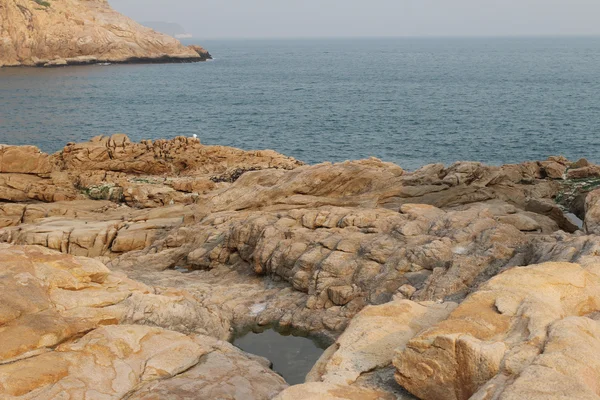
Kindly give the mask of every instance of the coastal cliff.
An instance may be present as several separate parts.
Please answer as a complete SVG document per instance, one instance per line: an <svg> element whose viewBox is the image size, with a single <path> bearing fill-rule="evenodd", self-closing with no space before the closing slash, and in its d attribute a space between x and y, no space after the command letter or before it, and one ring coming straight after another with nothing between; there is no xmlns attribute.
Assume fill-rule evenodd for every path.
<svg viewBox="0 0 600 400"><path fill-rule="evenodd" d="M113 63L156 62L186 62L201 61L211 58L209 54L199 46L187 47L181 44L178 40L143 26L113 10L106 0L0 0L0 66L52 66L108 62Z"/></svg>
<svg viewBox="0 0 600 400"><path fill-rule="evenodd" d="M134 142L121 134L68 145L52 156L32 146L0 146L0 341L0 397L9 399L86 398L98 393L114 399L195 398L275 399L427 399L598 399L600 328L600 167L582 159L574 163L562 157L502 166L488 166L475 162L427 165L413 172L377 159L308 165L272 151L247 151L221 146L205 146L195 138ZM227 343L232 331L270 324L336 340L311 370L304 384L290 387L268 367L268 361L240 352ZM584 225L565 212L567 208L582 217Z"/></svg>

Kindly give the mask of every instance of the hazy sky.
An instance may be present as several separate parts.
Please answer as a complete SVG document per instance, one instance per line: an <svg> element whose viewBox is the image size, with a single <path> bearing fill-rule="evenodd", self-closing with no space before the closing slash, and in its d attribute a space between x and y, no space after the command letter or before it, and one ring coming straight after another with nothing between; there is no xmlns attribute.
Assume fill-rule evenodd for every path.
<svg viewBox="0 0 600 400"><path fill-rule="evenodd" d="M600 0L167 0L108 0L114 8L139 21L169 21L178 22L198 38L285 37L374 36L453 36L542 35L600 35Z"/></svg>

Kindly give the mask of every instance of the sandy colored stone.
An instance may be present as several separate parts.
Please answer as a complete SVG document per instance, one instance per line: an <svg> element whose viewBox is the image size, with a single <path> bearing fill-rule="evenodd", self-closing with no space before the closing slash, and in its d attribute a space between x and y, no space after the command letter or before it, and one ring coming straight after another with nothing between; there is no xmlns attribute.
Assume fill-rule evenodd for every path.
<svg viewBox="0 0 600 400"><path fill-rule="evenodd" d="M578 232L579 227L566 217L564 211L553 201L549 199L542 199L530 198L526 201L525 208L526 211L541 215L546 216L556 222L560 229L570 233Z"/></svg>
<svg viewBox="0 0 600 400"><path fill-rule="evenodd" d="M170 140L143 141L135 144L124 134L116 134L111 136L98 136L87 142L67 145L58 157L63 169L81 171L105 171L135 174L157 175L168 174L174 177L179 175L198 176L212 176L216 178L223 174L236 169L253 170L273 168L292 169L301 165L298 161L269 150L259 151L246 151L220 146L203 146L197 138L180 137ZM145 180L152 182L159 182L151 178L147 178L139 175L137 181L141 183Z"/></svg>
<svg viewBox="0 0 600 400"><path fill-rule="evenodd" d="M399 353L394 361L397 371L396 379L404 387L421 399L468 399L477 393L485 398L492 398L505 390L511 383L511 378L519 376L532 365L540 353L545 353L549 329L554 323L568 316L582 316L600 310L600 280L595 270L587 270L576 264L562 263L548 263L512 269L488 281L475 293L470 296L444 321L416 336ZM548 398L544 396L527 398Z"/></svg>
<svg viewBox="0 0 600 400"><path fill-rule="evenodd" d="M283 379L258 362L249 358L232 346L204 336L190 336L158 328L143 326L124 325L99 328L74 341L62 344L50 351L12 364L0 365L0 393L5 400L62 398L69 399L106 398L115 399L127 398L144 399L188 399L191 393L196 398L231 398L268 399L287 387ZM164 397L155 397L164 391Z"/></svg>
<svg viewBox="0 0 600 400"><path fill-rule="evenodd" d="M595 190L587 194L585 202L585 212L584 229L587 234L600 234L600 190Z"/></svg>
<svg viewBox="0 0 600 400"><path fill-rule="evenodd" d="M50 173L52 169L49 156L47 154L43 153L35 146L12 146L0 145L0 173L38 174L43 174Z"/></svg>
<svg viewBox="0 0 600 400"><path fill-rule="evenodd" d="M522 214L515 214L513 215L502 216L498 218L498 221L502 223L512 225L521 231L528 232L537 231L542 229L541 225L537 221L530 217L526 215Z"/></svg>
<svg viewBox="0 0 600 400"><path fill-rule="evenodd" d="M391 394L371 389L345 386L319 382L314 382L293 386L285 390L273 399L276 400L365 400L395 400L398 398Z"/></svg>
<svg viewBox="0 0 600 400"><path fill-rule="evenodd" d="M167 61L203 61L209 56L204 53L200 56L199 49L186 47L172 37L153 31L114 11L106 0L72 0L50 1L46 5L27 0L1 0L0 8L0 66L16 66L21 65L34 66L55 66L104 62Z"/></svg>
<svg viewBox="0 0 600 400"><path fill-rule="evenodd" d="M582 158L577 161L573 163L569 166L572 169L577 169L589 166L590 164L590 163L587 159L583 158Z"/></svg>
<svg viewBox="0 0 600 400"><path fill-rule="evenodd" d="M309 381L320 381L333 384L348 385L354 384L360 375L391 365L394 354L391 350L404 347L409 340L423 329L427 328L444 319L456 308L457 304L453 303L417 303L407 300L392 302L377 306L368 306L352 319L348 327L331 348L326 351L309 374Z"/></svg>
<svg viewBox="0 0 600 400"><path fill-rule="evenodd" d="M132 143L126 135L98 136L87 143L68 144L63 151L52 156L54 182L75 191L84 198L105 199L121 205L95 210L82 207L80 202L59 202L55 208L28 204L23 207L5 206L0 217L0 240L16 244L36 244L75 255L97 257L119 270L152 286L185 288L236 325L247 323L278 323L310 331L342 331L352 317L366 305L386 303L400 293L414 300L459 300L499 271L524 262L532 250L530 233L547 234L563 228L564 214L549 198L557 193L558 183L544 179L538 162L498 167L466 162L446 166L435 164L410 173L393 164L374 159L309 166L271 151L247 151L217 146L205 146L193 137ZM190 283L176 274L158 274L173 269L180 271L201 270L216 271ZM263 276L281 281L282 287L273 292L260 285ZM218 274L227 274L222 267L230 268L232 289L219 284ZM207 282L223 287L223 297L208 292ZM249 290L242 282L254 276ZM235 299L235 291L248 291ZM42 176L26 175L33 179L44 180ZM259 310L256 314L247 312L248 308Z"/></svg>
<svg viewBox="0 0 600 400"><path fill-rule="evenodd" d="M256 277L276 277L299 296L275 296L251 319L261 324L278 323L309 331L342 331L350 319L367 304L386 304L403 285L411 285L415 291L411 298L418 301L428 300L461 299L482 281L525 254L527 240L525 235L512 226L498 223L488 211L477 209L446 212L428 205L424 214L401 214L392 210L328 207L313 209L298 209L287 212L233 212L213 213L198 222L175 229L147 249L122 255L112 261L111 267L153 286L189 285L191 276L167 282L174 277L148 275L149 270L159 271L180 266L193 270L215 270L215 276L225 270L238 271L239 280L251 273ZM194 282L202 290L200 296L218 305L231 303L229 298L205 294L204 285ZM240 285L238 301L246 305L256 293L247 289L236 279L234 285ZM399 235L408 224L412 228L409 236ZM295 303L288 310L278 301ZM211 277L209 281L220 286L219 280ZM223 293L236 290L228 288Z"/></svg>
<svg viewBox="0 0 600 400"><path fill-rule="evenodd" d="M548 178L555 179L562 179L566 176L567 166L556 161L544 161L540 163L541 167L544 173Z"/></svg>
<svg viewBox="0 0 600 400"><path fill-rule="evenodd" d="M600 177L600 166L596 165L586 165L578 168L572 168L567 171L567 177L570 179L579 179L592 178L596 178ZM580 164L584 165L585 163ZM576 165L577 167L580 165Z"/></svg>
<svg viewBox="0 0 600 400"><path fill-rule="evenodd" d="M214 345L215 350L205 355L196 366L171 379L150 382L145 384L128 399L133 400L171 400L220 399L269 400L288 387L282 377L273 372L269 368L250 358L230 344L221 342Z"/></svg>
<svg viewBox="0 0 600 400"><path fill-rule="evenodd" d="M56 202L70 200L75 200L81 197L72 184L54 180L53 176L43 177L31 174L19 174L7 173L5 174L0 174L0 200L12 202L25 202L33 200L48 202Z"/></svg>
<svg viewBox="0 0 600 400"><path fill-rule="evenodd" d="M271 398L286 387L280 378L264 369L264 364L213 340L195 338L199 333L226 339L231 329L273 324L333 337L345 331L308 376L314 382L286 390L287 398L402 398L403 390L392 381L394 368L401 384L422 399L544 398L544 388L593 399L596 365L584 355L595 354L595 317L600 296L600 237L577 230L554 200L566 186L580 184L557 178L571 163L563 158L494 167L472 162L430 165L412 172L377 159L307 165L271 151L247 151L217 146L205 146L192 137L132 143L126 135L118 134L68 146L52 157L16 147L9 151L39 157L23 171L0 173L0 197L10 202L0 204L0 241L45 247L0 247L0 257L9 267L0 279L0 319L2 340L0 369L48 356L48 361L11 373L1 382L12 394L36 388L47 390L54 381L75 397L95 386L141 399L208 397ZM103 380L117 369L92 362L83 354L107 355L113 366L145 359L114 354L111 339L98 352L90 343L130 335L106 333L101 326L117 324L154 326L178 332L172 343L193 342L204 350L186 347L185 354L201 354L192 364L179 359L161 380L141 378L136 369L123 380ZM590 194L586 229L594 234L595 200ZM77 375L74 365L103 378L99 383ZM50 252L46 248L97 259L93 260ZM582 362L566 363L566 356L575 352ZM126 343L142 344L141 335L133 335ZM463 302L451 315L452 302ZM577 262L537 264L550 261Z"/></svg>
<svg viewBox="0 0 600 400"><path fill-rule="evenodd" d="M165 233L183 224L186 219L193 219L201 214L196 212L194 208L178 205L146 210L138 210L106 201L96 201L83 200L70 202L59 202L48 204L15 205L11 204L0 205L0 226L4 225L0 232L0 240L14 244L27 245L38 245L73 255L92 257L114 257L120 253L144 249Z"/></svg>
<svg viewBox="0 0 600 400"><path fill-rule="evenodd" d="M600 377L600 363L597 355L600 350L600 322L584 317L570 317L556 322L550 327L543 353L537 357L498 398L504 400L531 399L584 399L595 400L600 399L598 384ZM476 394L475 398L483 398L483 392L480 397Z"/></svg>
<svg viewBox="0 0 600 400"><path fill-rule="evenodd" d="M537 212L531 201L546 200L556 195L560 188L558 183L543 179L537 162L491 168L480 163L458 162L447 168L439 164L424 167L414 172L406 172L396 165L375 159L304 166L299 162L271 151L245 151L219 146L203 146L198 139L179 137L169 140L144 141L133 144L125 134L99 136L88 142L68 144L63 151L51 156L52 178L33 176L34 183L0 184L0 196L11 201L24 201L28 199L54 201L81 198L102 199L126 203L130 206L152 208L176 204L201 204L211 211L252 210L275 210L327 206L399 209L406 204L434 205L440 209L495 200L509 202L522 209L529 208ZM562 213L558 210L545 210L546 215L557 222L562 229L568 230Z"/></svg>
<svg viewBox="0 0 600 400"><path fill-rule="evenodd" d="M187 294L181 291L161 292L112 272L99 261L61 254L41 247L25 246L9 246L2 244L0 248L0 264L2 268L0 300L0 339L3 344L0 350L0 364L41 352L99 326L134 320L139 324L150 324L170 328L187 324L186 332L209 333L222 338L228 337L228 324L195 302L186 299ZM152 309L152 314L143 313ZM142 313L136 317L137 311Z"/></svg>

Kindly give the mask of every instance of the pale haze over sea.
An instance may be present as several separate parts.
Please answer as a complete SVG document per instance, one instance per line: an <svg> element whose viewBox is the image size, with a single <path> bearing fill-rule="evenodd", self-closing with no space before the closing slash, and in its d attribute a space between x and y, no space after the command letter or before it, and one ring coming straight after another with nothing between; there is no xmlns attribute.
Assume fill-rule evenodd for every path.
<svg viewBox="0 0 600 400"><path fill-rule="evenodd" d="M196 37L191 42L206 46L216 60L198 64L91 66L53 69L0 69L0 143L37 145L46 151L57 151L70 141L82 141L99 134L127 133L135 140L198 135L204 143L228 145L248 149L271 148L310 163L362 158L375 156L411 169L427 163L472 160L495 164L546 158L555 154L600 161L597 150L600 143L600 36L567 36L600 33L596 18L600 3L589 1L510 1L502 2L458 0L452 8L442 1L372 1L369 8L359 1L319 1L291 2L259 1L250 6L240 1L172 2L127 0L112 4L137 20L177 21ZM543 37L312 38L284 39L279 37L318 36L436 36L451 35L482 36L493 35L554 34ZM272 38L257 40L239 39L240 36ZM205 39L220 36L238 39Z"/></svg>
<svg viewBox="0 0 600 400"><path fill-rule="evenodd" d="M368 0L201 0L110 0L111 5L127 15L140 21L166 20L178 22L198 38L272 38L414 36L503 36L540 35L600 35L598 20L600 13L600 2L596 0Z"/></svg>

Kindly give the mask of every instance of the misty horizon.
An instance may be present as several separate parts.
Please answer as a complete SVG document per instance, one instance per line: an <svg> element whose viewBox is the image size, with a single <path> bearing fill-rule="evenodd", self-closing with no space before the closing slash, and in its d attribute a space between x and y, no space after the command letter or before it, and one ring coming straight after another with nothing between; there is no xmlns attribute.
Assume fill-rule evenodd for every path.
<svg viewBox="0 0 600 400"><path fill-rule="evenodd" d="M282 3L275 0L261 0L250 3L239 0L193 2L189 0L175 0L168 3L161 0L122 0L118 2L111 0L111 5L117 10L139 22L151 21L177 22L196 38L213 39L335 38L380 37L489 37L554 36L600 36L600 29L596 17L600 12L600 3L593 0L508 0L500 4L490 0L456 0L451 3L444 3L440 0L373 0L367 4L357 0L331 0L324 3L316 0L294 1Z"/></svg>

